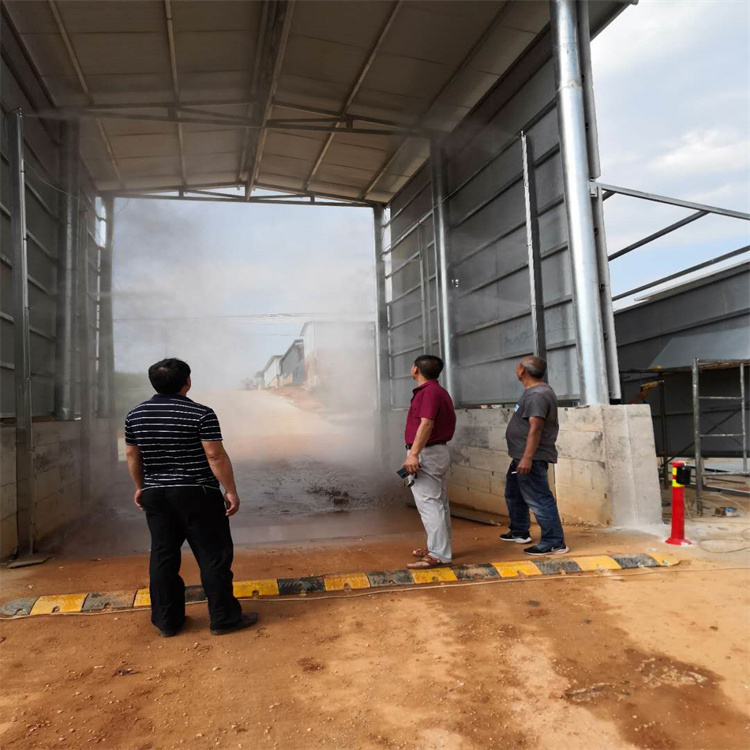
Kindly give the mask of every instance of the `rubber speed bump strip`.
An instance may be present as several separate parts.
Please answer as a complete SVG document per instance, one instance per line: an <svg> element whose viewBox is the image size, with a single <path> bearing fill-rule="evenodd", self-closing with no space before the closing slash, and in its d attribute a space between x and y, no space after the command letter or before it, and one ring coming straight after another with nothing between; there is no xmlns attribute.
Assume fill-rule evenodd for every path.
<svg viewBox="0 0 750 750"><path fill-rule="evenodd" d="M603 572L624 569L667 567L679 564L678 558L655 553L651 554L622 554L530 560L449 566L413 570L405 569L294 578L264 579L234 582L234 594L241 599L284 597L292 597L375 588L408 586L466 581L531 577L599 571ZM0 606L0 618L20 618L37 615L105 612L147 608L151 606L149 590L144 588L136 591L118 591L106 593L82 593L20 598ZM185 592L186 604L206 601L202 586L187 586Z"/></svg>

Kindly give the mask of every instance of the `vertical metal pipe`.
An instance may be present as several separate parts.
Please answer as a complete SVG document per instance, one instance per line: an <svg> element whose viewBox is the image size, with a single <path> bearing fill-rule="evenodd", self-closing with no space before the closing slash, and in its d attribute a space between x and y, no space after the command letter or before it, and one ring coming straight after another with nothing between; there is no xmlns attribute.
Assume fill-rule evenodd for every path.
<svg viewBox="0 0 750 750"><path fill-rule="evenodd" d="M577 7L578 12L577 19L583 89L583 96L589 164L589 175L591 179L597 179L601 174L601 170L598 143L598 129L593 85L589 8L589 0L579 0Z"/></svg>
<svg viewBox="0 0 750 750"><path fill-rule="evenodd" d="M577 339L577 354L579 370L581 404L608 404L607 372L604 346L596 246L594 237L581 72L578 46L576 0L550 0L551 21L554 44L557 107L561 146L569 250L571 259Z"/></svg>
<svg viewBox="0 0 750 750"><path fill-rule="evenodd" d="M376 343L377 357L376 362L377 382L377 403L379 412L385 412L391 410L390 383L390 365L388 319L388 313L386 301L385 261L383 253L385 227L384 218L384 208L378 205L373 207L374 222L376 296Z"/></svg>
<svg viewBox="0 0 750 750"><path fill-rule="evenodd" d="M436 269L438 295L439 327L441 331L442 357L444 361L444 387L449 391L455 403L459 402L454 361L454 342L452 332L450 264L449 257L449 220L447 208L447 196L448 192L446 156L443 147L433 139L430 144L434 237L438 265Z"/></svg>
<svg viewBox="0 0 750 750"><path fill-rule="evenodd" d="M700 412L700 391L699 382L700 368L698 358L694 358L692 365L692 382L694 453L695 471L696 510L699 515L702 514L702 506L701 497L703 485L703 471L701 451Z"/></svg>
<svg viewBox="0 0 750 750"><path fill-rule="evenodd" d="M431 269L430 262L430 254L427 246L423 250L425 278L425 296L426 318L427 352L431 353L433 348L432 303L432 298L430 288ZM423 232L421 236L423 239Z"/></svg>
<svg viewBox="0 0 750 750"><path fill-rule="evenodd" d="M91 431L92 415L90 329L89 270L89 253L88 216L86 210L79 210L77 294L78 308L78 340L81 431L80 435L81 457L81 501L84 508L91 500Z"/></svg>
<svg viewBox="0 0 750 750"><path fill-rule="evenodd" d="M593 211L594 219L600 294L600 305L602 320L609 394L611 400L620 401L622 397L620 382L615 322L611 289L610 272L605 226L603 193L601 186L596 185L596 194L593 200Z"/></svg>
<svg viewBox="0 0 750 750"><path fill-rule="evenodd" d="M113 272L114 201L114 197L108 196L103 200L106 223L105 236L105 242L101 257L100 278L100 334L98 400L98 416L106 418L114 417L114 362L112 280Z"/></svg>
<svg viewBox="0 0 750 750"><path fill-rule="evenodd" d="M15 393L16 501L18 541L20 554L31 554L34 550L34 517L33 508L34 494L31 367L30 324L25 196L25 180L23 146L23 119L20 110L9 114L10 199L11 221L13 322Z"/></svg>
<svg viewBox="0 0 750 750"><path fill-rule="evenodd" d="M663 464L663 480L665 488L670 486L671 478L671 472L669 464L668 429L666 399L666 381L664 375L660 373L659 380L659 391L660 414L661 436Z"/></svg>
<svg viewBox="0 0 750 750"><path fill-rule="evenodd" d="M421 223L417 227L418 257L420 280L421 323L422 327L423 351L426 355L429 351L430 345L428 338L428 315L427 300L426 279L425 256L423 245L423 236Z"/></svg>
<svg viewBox="0 0 750 750"><path fill-rule="evenodd" d="M537 207L535 173L532 144L527 135L522 133L521 138L523 169L524 202L526 219L526 226L532 333L534 350L534 355L546 360L546 333L542 276L542 269Z"/></svg>
<svg viewBox="0 0 750 750"><path fill-rule="evenodd" d="M741 363L739 368L740 372L741 415L742 443L742 470L744 474L748 471L748 445L747 422L746 406L745 371L745 364Z"/></svg>
<svg viewBox="0 0 750 750"><path fill-rule="evenodd" d="M438 269L439 265L437 246L437 242L433 241L433 264L435 271L435 282L436 298L435 302L436 312L436 320L437 326L436 330L437 350L442 357L443 350L442 335L440 321L440 300L439 277Z"/></svg>
<svg viewBox="0 0 750 750"><path fill-rule="evenodd" d="M62 192L60 197L61 219L59 238L57 301L56 362L54 388L55 418L61 422L75 419L75 325L76 311L75 288L77 268L79 169L79 142L80 126L77 121L62 121L61 126L61 174Z"/></svg>

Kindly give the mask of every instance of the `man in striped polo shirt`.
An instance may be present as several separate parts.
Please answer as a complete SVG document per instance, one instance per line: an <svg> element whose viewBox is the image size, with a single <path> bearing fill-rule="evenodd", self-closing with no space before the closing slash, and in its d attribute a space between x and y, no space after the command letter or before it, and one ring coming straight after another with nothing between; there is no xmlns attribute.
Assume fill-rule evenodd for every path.
<svg viewBox="0 0 750 750"><path fill-rule="evenodd" d="M233 546L228 518L236 513L240 504L230 459L223 446L219 422L213 409L190 400L186 395L192 386L189 365L178 359L164 359L149 368L149 379L157 394L129 411L125 421L125 437L128 468L136 487L134 502L145 513L151 535L150 590L153 623L164 637L176 635L185 622L185 585L180 573L182 544L187 540L200 567L202 584L208 601L212 635L222 635L249 627L257 621L257 613L243 614L239 602L233 594L232 574Z"/></svg>

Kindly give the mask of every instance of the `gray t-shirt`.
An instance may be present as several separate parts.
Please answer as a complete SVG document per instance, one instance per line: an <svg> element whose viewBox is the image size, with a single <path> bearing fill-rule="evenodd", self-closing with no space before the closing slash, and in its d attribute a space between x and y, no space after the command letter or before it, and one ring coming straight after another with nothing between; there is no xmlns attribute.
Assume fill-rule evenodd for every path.
<svg viewBox="0 0 750 750"><path fill-rule="evenodd" d="M546 384L542 384L525 389L515 408L515 412L512 417L506 431L506 438L509 456L520 460L523 456L530 427L529 417L538 417L544 419L540 443L532 460L542 460L555 463L558 456L555 444L559 432L557 398L552 388Z"/></svg>

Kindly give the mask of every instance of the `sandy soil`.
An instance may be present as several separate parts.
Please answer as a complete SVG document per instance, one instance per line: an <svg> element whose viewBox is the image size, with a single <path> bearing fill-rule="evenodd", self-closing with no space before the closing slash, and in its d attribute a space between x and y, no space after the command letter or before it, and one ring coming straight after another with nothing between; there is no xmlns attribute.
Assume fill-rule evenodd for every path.
<svg viewBox="0 0 750 750"><path fill-rule="evenodd" d="M146 612L35 618L0 623L3 686L1 735L3 749L16 750L101 746L115 750L165 750L175 748L375 749L466 750L537 748L541 750L694 750L738 750L750 744L749 560L726 564L679 551L686 561L675 569L593 577L447 587L319 599L246 602L244 608L261 612L257 628L220 639L208 634L205 605L191 605L188 630L169 641L155 637ZM238 550L235 572L240 578L382 569L402 565L421 537L416 520L412 532L381 537ZM101 559L57 558L40 567L3 571L3 599L22 595L133 587L146 581L146 556ZM520 547L497 543L498 529L457 521L455 531L459 562L518 559ZM653 537L570 528L569 541L580 554L647 550L659 544ZM184 564L187 583L199 581L193 560Z"/></svg>
<svg viewBox="0 0 750 750"><path fill-rule="evenodd" d="M0 742L4 750L101 747L110 750L264 750L746 750L750 745L750 551L736 541L724 544L733 553L711 554L699 544L679 549L663 547L664 528L650 535L569 527L566 538L575 555L664 550L684 559L678 568L373 592L353 592L330 597L244 602L244 608L260 612L258 627L220 639L209 634L205 604L190 605L187 630L171 640L158 638L145 612L43 617L0 622ZM372 472L366 425L328 418L272 395L247 393L232 401L206 393L204 400L217 406L245 502L232 523L237 547L234 570L238 580L400 568L423 539L417 514L401 504L403 492ZM148 539L143 518L132 504L126 478L120 475L105 503L56 547L55 557L42 566L0 571L2 600L30 595L132 589L148 584ZM498 528L454 521L456 563L520 559L523 548L498 542ZM742 518L687 526L696 541L741 538ZM188 584L200 583L196 563L187 552L182 574Z"/></svg>

